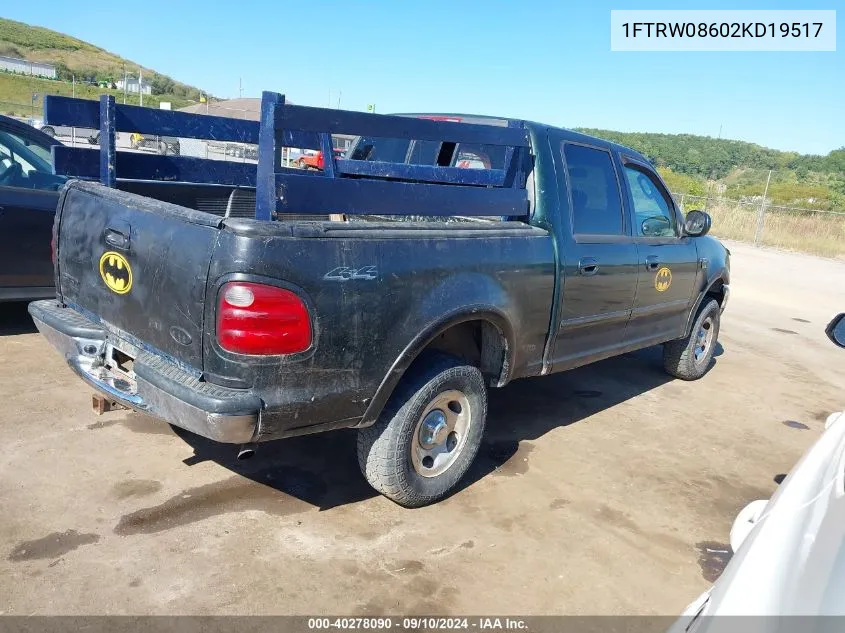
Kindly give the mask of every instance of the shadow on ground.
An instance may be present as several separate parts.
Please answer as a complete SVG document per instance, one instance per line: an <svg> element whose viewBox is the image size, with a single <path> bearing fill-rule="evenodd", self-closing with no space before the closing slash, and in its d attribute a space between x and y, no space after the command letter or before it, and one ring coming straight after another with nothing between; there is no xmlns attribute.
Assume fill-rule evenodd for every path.
<svg viewBox="0 0 845 633"><path fill-rule="evenodd" d="M519 463L509 464L523 440L537 440L552 429L569 426L673 380L662 368L662 348L656 347L625 355L552 376L516 381L507 387L490 392L486 438L473 465L456 492L466 488L495 470L505 467L519 468ZM189 466L209 459L239 475L324 510L364 500L376 495L363 478L357 464L355 431L345 430L262 443L251 460L236 460L237 446L219 444L181 430L174 429L196 452L184 462Z"/></svg>
<svg viewBox="0 0 845 633"><path fill-rule="evenodd" d="M12 303L0 303L0 336L24 334L38 332L27 310L28 302L14 302Z"/></svg>

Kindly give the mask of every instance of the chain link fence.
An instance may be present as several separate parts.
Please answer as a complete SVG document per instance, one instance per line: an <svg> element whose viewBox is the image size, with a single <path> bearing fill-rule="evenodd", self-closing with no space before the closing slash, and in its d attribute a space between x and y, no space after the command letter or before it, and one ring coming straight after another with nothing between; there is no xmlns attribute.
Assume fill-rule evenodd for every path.
<svg viewBox="0 0 845 633"><path fill-rule="evenodd" d="M705 210L713 219L712 232L716 236L764 245L806 252L831 257L845 257L845 211L830 211L788 206L772 205L766 200L740 200L718 197L709 197L674 194L675 199L684 211L695 209Z"/></svg>

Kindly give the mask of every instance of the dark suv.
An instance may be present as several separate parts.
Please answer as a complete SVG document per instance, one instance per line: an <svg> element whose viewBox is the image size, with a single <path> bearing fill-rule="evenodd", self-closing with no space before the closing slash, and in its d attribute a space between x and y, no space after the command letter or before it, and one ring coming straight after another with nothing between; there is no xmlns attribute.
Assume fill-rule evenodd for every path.
<svg viewBox="0 0 845 633"><path fill-rule="evenodd" d="M59 191L66 181L66 177L53 174L50 147L61 143L43 132L11 118L0 116L0 301L14 301L50 297L54 295L54 275L50 250L52 229Z"/></svg>

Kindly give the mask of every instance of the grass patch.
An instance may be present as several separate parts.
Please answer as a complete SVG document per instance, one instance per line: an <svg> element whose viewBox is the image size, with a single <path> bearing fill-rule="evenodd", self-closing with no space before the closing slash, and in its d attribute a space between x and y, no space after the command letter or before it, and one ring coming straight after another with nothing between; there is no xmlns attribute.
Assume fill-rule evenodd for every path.
<svg viewBox="0 0 845 633"><path fill-rule="evenodd" d="M828 257L845 258L845 214L840 214L803 210L799 211L767 210L765 214L761 241L763 245L792 250ZM713 219L712 233L718 237L754 243L757 224L759 205L732 204L721 201L707 206L707 211Z"/></svg>
<svg viewBox="0 0 845 633"><path fill-rule="evenodd" d="M41 117L44 95L73 96L73 84L56 80L42 79L0 72L0 114L8 115L29 116L33 114ZM118 103L123 103L123 92L119 90L111 90L84 84L76 84L75 97L96 100L103 94L113 95ZM171 95L143 95L144 106L158 108L161 101L171 102L173 110L195 103L189 100ZM139 105L139 94L128 94L125 101L129 105ZM30 106L32 93L37 93L38 99Z"/></svg>

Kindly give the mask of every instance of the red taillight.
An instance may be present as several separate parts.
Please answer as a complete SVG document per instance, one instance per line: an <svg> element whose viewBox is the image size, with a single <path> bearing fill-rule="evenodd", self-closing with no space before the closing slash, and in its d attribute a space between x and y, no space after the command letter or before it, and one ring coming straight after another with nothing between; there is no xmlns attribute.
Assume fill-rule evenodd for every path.
<svg viewBox="0 0 845 633"><path fill-rule="evenodd" d="M316 163L317 163L317 167L322 170L324 167L324 158L322 152L320 152L319 154L318 152Z"/></svg>
<svg viewBox="0 0 845 633"><path fill-rule="evenodd" d="M234 353L258 355L290 354L305 351L310 347L312 339L310 315L303 301L294 293L285 289L256 283L240 282L228 282L220 290L217 312L217 340L223 349Z"/></svg>

